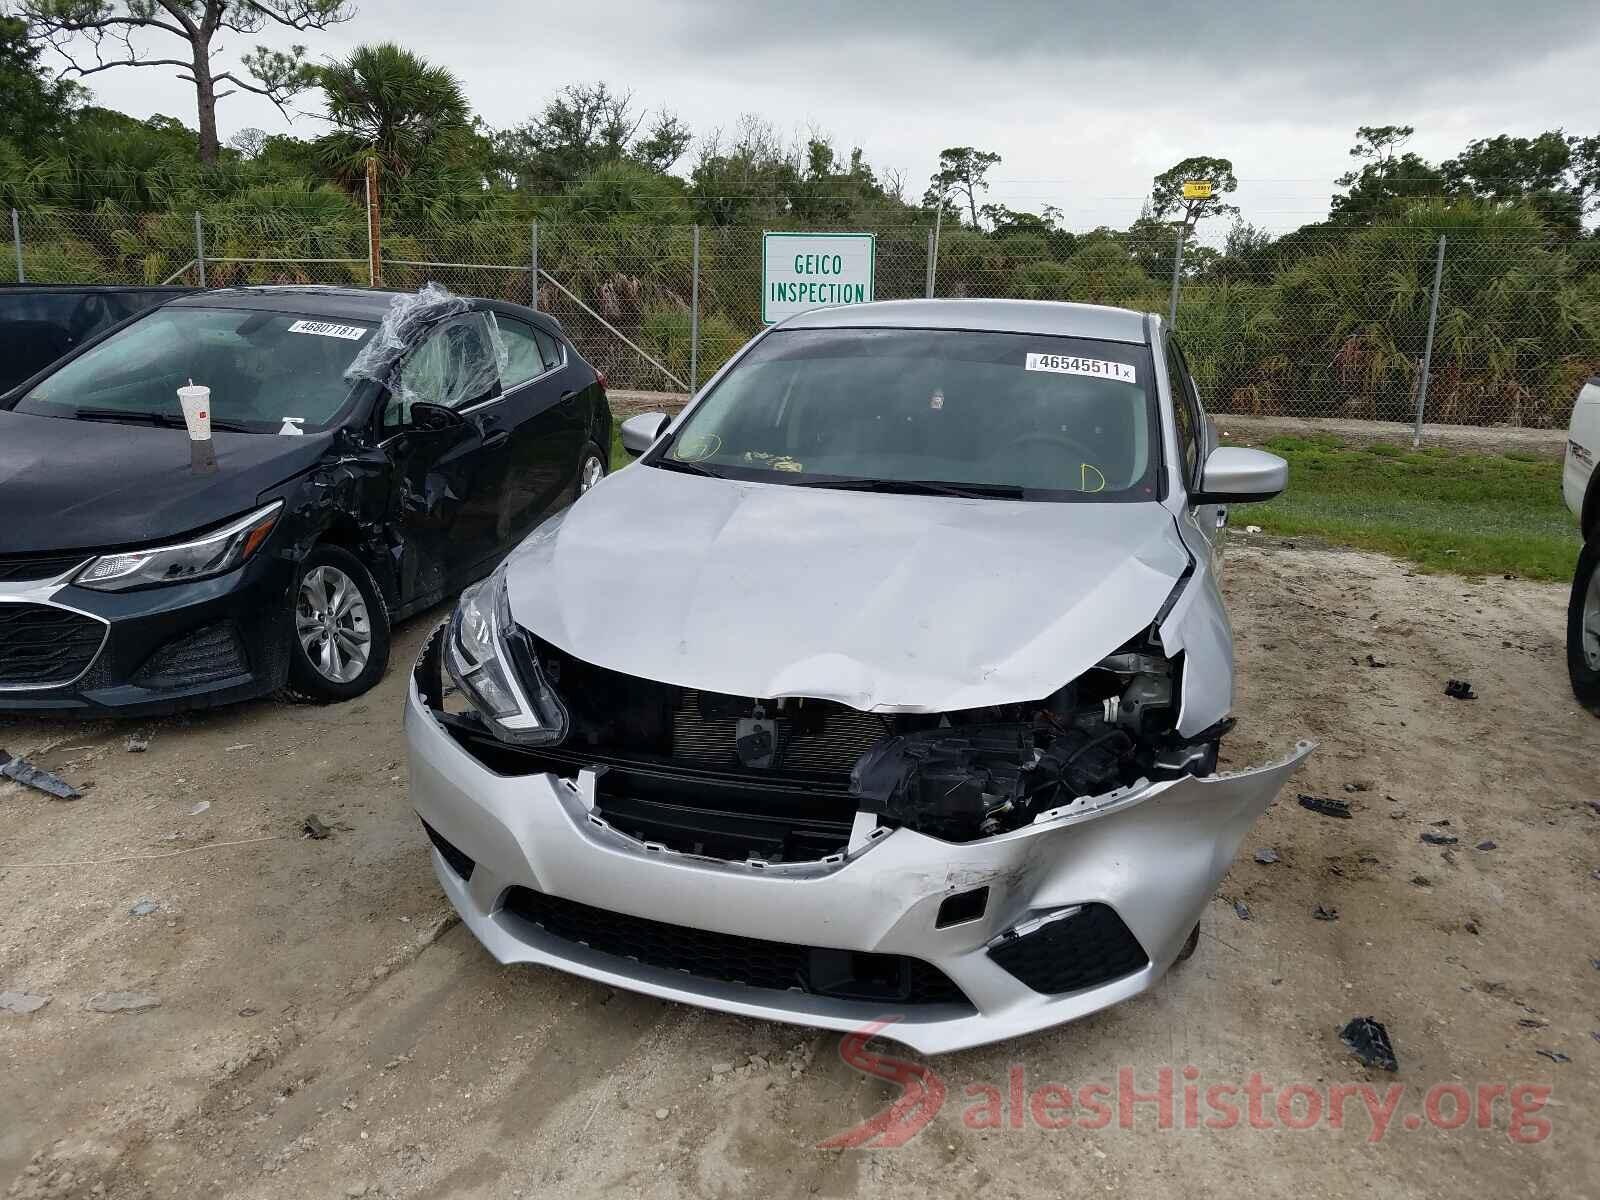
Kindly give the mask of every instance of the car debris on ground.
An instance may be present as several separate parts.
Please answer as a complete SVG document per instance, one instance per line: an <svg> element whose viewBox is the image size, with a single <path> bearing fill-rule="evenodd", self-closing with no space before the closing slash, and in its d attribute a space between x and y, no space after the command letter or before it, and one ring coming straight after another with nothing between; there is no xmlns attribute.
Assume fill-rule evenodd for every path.
<svg viewBox="0 0 1600 1200"><path fill-rule="evenodd" d="M1329 797L1320 797L1302 793L1297 796L1297 800L1301 807L1325 816L1344 819L1349 819L1353 816L1349 802Z"/></svg>
<svg viewBox="0 0 1600 1200"><path fill-rule="evenodd" d="M1254 854L1254 861L1259 864L1268 865L1277 863L1281 860L1278 852L1271 847L1257 849Z"/></svg>
<svg viewBox="0 0 1600 1200"><path fill-rule="evenodd" d="M349 831L352 827L342 822L326 823L320 819L318 815L313 813L307 815L301 823L300 830L305 838L313 840L324 840L330 838L336 831Z"/></svg>
<svg viewBox="0 0 1600 1200"><path fill-rule="evenodd" d="M14 757L0 748L0 775L60 799L73 800L81 798L81 792L58 776L36 767L24 760Z"/></svg>
<svg viewBox="0 0 1600 1200"><path fill-rule="evenodd" d="M162 1004L159 997L150 993L127 991L113 991L94 994L86 1003L86 1007L91 1011L103 1013L137 1013L158 1007Z"/></svg>
<svg viewBox="0 0 1600 1200"><path fill-rule="evenodd" d="M1545 1057L1558 1064L1565 1063L1569 1063L1571 1060L1569 1056L1562 1052L1539 1047L1535 1052L1539 1055Z"/></svg>
<svg viewBox="0 0 1600 1200"><path fill-rule="evenodd" d="M1474 700L1479 698L1473 689L1471 682L1466 680L1451 679L1447 682L1444 693L1447 697L1462 700Z"/></svg>
<svg viewBox="0 0 1600 1200"><path fill-rule="evenodd" d="M150 738L137 735L130 735L126 740L126 752L131 753L143 753L149 750Z"/></svg>
<svg viewBox="0 0 1600 1200"><path fill-rule="evenodd" d="M1371 1016L1354 1018L1341 1030L1340 1039L1362 1063L1368 1066L1393 1072L1398 1070L1398 1061L1386 1028Z"/></svg>
<svg viewBox="0 0 1600 1200"><path fill-rule="evenodd" d="M10 991L0 991L0 1013L19 1015L27 1015L37 1011L47 1005L53 997L46 995L41 995Z"/></svg>
<svg viewBox="0 0 1600 1200"><path fill-rule="evenodd" d="M1327 906L1319 903L1315 907L1313 913L1314 919L1325 921L1335 921L1339 919L1339 913L1337 907Z"/></svg>
<svg viewBox="0 0 1600 1200"><path fill-rule="evenodd" d="M1445 846L1457 844L1460 840L1454 835L1435 832L1431 830L1426 830L1420 834L1420 840L1424 843L1437 846Z"/></svg>

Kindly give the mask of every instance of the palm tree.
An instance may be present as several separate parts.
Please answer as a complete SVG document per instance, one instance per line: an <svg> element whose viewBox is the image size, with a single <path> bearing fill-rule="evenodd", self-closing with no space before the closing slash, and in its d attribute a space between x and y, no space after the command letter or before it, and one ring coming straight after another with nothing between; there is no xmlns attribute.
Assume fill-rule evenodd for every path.
<svg viewBox="0 0 1600 1200"><path fill-rule="evenodd" d="M376 156L385 172L397 178L408 177L429 161L445 156L467 130L471 113L461 82L450 72L391 42L358 46L348 57L317 68L318 83L324 94L333 131L318 141L319 156L332 173L352 189L363 173L366 157Z"/></svg>

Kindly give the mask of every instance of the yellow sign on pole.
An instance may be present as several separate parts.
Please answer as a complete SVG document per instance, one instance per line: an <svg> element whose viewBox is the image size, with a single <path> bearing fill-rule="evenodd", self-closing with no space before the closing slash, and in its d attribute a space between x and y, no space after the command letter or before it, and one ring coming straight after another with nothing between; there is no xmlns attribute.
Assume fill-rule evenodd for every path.
<svg viewBox="0 0 1600 1200"><path fill-rule="evenodd" d="M1187 180L1182 183L1182 195L1185 200L1203 200L1212 198L1213 184L1209 181L1203 180Z"/></svg>

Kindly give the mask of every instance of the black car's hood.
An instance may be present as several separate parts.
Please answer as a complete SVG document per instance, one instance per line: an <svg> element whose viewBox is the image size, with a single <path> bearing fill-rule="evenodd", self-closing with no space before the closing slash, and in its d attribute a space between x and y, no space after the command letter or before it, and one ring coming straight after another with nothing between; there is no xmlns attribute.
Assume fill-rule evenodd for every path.
<svg viewBox="0 0 1600 1200"><path fill-rule="evenodd" d="M203 476L192 471L190 445L185 429L83 421L0 411L0 555L117 547L166 539L194 531L249 510L266 490L309 469L328 449L333 435L280 436L267 434L215 433L213 441L219 470Z"/></svg>

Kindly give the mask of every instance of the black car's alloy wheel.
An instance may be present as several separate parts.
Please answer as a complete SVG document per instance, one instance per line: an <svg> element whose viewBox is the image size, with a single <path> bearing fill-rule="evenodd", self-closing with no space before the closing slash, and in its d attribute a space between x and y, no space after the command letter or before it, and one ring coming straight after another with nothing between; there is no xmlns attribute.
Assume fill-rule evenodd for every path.
<svg viewBox="0 0 1600 1200"><path fill-rule="evenodd" d="M576 493L581 496L602 479L606 473L605 463L599 451L594 445L590 444L585 449L580 468Z"/></svg>
<svg viewBox="0 0 1600 1200"><path fill-rule="evenodd" d="M303 561L290 599L293 606L293 634L289 683L294 694L319 702L337 702L362 694L382 677L389 657L390 632L386 606L369 572L352 554L336 546L319 546Z"/></svg>
<svg viewBox="0 0 1600 1200"><path fill-rule="evenodd" d="M1579 701L1600 716L1600 530L1590 537L1579 558L1570 600L1567 644L1569 671L1573 690Z"/></svg>

